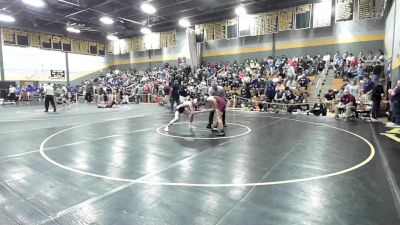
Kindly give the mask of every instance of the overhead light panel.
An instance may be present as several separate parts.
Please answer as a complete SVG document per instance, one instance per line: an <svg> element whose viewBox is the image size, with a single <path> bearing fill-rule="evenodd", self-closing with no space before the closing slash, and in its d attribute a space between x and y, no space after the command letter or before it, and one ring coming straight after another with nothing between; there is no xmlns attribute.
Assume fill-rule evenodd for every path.
<svg viewBox="0 0 400 225"><path fill-rule="evenodd" d="M15 21L15 18L9 15L4 14L0 14L0 21L2 22L6 22L10 23Z"/></svg>
<svg viewBox="0 0 400 225"><path fill-rule="evenodd" d="M147 3L143 3L141 6L141 10L145 13L150 14L154 14L156 11L156 9L151 5Z"/></svg>
<svg viewBox="0 0 400 225"><path fill-rule="evenodd" d="M247 15L247 12L244 6L240 6L236 7L235 11L236 15L241 16Z"/></svg>
<svg viewBox="0 0 400 225"><path fill-rule="evenodd" d="M141 33L146 34L150 34L152 32L149 28L145 27L143 27L142 29L141 27L141 31L140 29Z"/></svg>
<svg viewBox="0 0 400 225"><path fill-rule="evenodd" d="M65 29L69 32L74 33L79 33L82 32L78 29L73 27L68 27Z"/></svg>
<svg viewBox="0 0 400 225"><path fill-rule="evenodd" d="M184 19L180 19L179 21L179 25L183 27L189 27L191 25L189 21L188 20L183 18Z"/></svg>
<svg viewBox="0 0 400 225"><path fill-rule="evenodd" d="M109 25L114 23L114 20L111 18L107 16L104 16L100 18L100 21L105 24Z"/></svg>
<svg viewBox="0 0 400 225"><path fill-rule="evenodd" d="M45 6L45 2L42 0L23 0L24 3L30 5L30 6L39 7L43 7Z"/></svg>
<svg viewBox="0 0 400 225"><path fill-rule="evenodd" d="M107 36L107 39L111 41L117 41L120 39L116 36L111 34Z"/></svg>

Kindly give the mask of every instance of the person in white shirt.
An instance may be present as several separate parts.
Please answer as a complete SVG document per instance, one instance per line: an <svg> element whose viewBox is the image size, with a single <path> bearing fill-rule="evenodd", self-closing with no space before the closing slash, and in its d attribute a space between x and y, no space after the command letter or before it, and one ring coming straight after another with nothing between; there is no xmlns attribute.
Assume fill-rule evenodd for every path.
<svg viewBox="0 0 400 225"><path fill-rule="evenodd" d="M49 83L44 87L45 99L45 112L48 112L49 105L49 101L50 102L54 110L54 112L56 112L56 108L54 100L54 90L53 86Z"/></svg>
<svg viewBox="0 0 400 225"><path fill-rule="evenodd" d="M8 93L9 100L15 102L16 96L16 91L17 91L15 87L12 85L10 85L9 90L9 95Z"/></svg>
<svg viewBox="0 0 400 225"><path fill-rule="evenodd" d="M323 57L323 61L327 62L326 63L325 65L327 65L329 67L331 61L331 57L327 51L326 53Z"/></svg>
<svg viewBox="0 0 400 225"><path fill-rule="evenodd" d="M176 107L175 115L174 119L172 119L168 125L164 127L164 131L167 132L169 132L169 127L170 127L179 120L179 114L182 114L180 113L187 115L189 118L189 129L191 129L196 128L192 125L193 121L193 113L195 110L196 105L197 107L197 99L193 99L193 100L184 101L184 102Z"/></svg>

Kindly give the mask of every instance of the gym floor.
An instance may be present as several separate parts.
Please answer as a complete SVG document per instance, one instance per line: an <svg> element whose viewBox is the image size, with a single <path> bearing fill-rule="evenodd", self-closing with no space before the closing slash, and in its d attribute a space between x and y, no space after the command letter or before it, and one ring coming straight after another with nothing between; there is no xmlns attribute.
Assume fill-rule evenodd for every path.
<svg viewBox="0 0 400 225"><path fill-rule="evenodd" d="M156 225L163 224L180 225L207 224L246 225L315 224L328 225L393 225L400 224L400 202L398 186L400 182L400 143L395 139L380 134L391 130L378 123L337 121L329 118L232 111L227 113L226 137L220 138L205 128L208 115L203 113L195 117L196 129L188 130L187 117L182 116L179 123L171 127L168 134L162 128L173 118L173 114L163 107L145 104L124 106L111 109L98 109L93 105L75 104L68 110L46 113L41 105L7 106L0 108L0 224L54 224L117 225L130 224Z"/></svg>

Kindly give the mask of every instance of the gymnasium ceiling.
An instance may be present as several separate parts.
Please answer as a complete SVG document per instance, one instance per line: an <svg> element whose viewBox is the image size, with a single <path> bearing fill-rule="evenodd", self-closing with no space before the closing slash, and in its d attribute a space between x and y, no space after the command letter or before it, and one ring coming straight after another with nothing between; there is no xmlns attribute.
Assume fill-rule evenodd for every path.
<svg viewBox="0 0 400 225"><path fill-rule="evenodd" d="M0 0L0 10L6 13L12 14L16 19L15 26L51 32L65 33L65 28L68 23L78 25L82 31L81 35L98 39L104 39L107 34L116 32L119 37L127 37L140 34L139 30L145 24L149 24L155 32L170 30L174 28L178 28L178 20L183 17L188 18L192 24L196 24L216 21L235 17L234 10L237 5L241 4L245 6L249 14L258 13L317 1L313 0L149 0L145 1L137 0L46 0L47 6L43 8L35 8L26 5L20 0ZM147 15L140 10L140 6L143 2L147 2L153 5L158 11L154 15ZM113 17L116 22L112 25L103 25L98 19L103 15L107 15Z"/></svg>

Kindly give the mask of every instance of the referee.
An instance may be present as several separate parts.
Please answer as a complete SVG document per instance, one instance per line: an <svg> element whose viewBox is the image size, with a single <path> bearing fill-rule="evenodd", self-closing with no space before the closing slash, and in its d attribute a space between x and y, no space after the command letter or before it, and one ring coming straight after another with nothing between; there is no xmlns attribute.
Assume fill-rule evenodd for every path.
<svg viewBox="0 0 400 225"><path fill-rule="evenodd" d="M218 96L223 98L226 99L225 92L223 88L224 87L218 86L216 81L212 81L211 84L211 86L208 91L209 96ZM214 117L214 111L211 111L209 115L209 122L207 126L207 129L212 129L212 125ZM225 120L225 116L226 110L223 112L222 119L224 127L226 127Z"/></svg>
<svg viewBox="0 0 400 225"><path fill-rule="evenodd" d="M53 86L49 83L44 87L45 101L45 112L48 112L49 105L49 101L50 102L54 110L54 112L56 112L56 108L54 100L54 90Z"/></svg>

